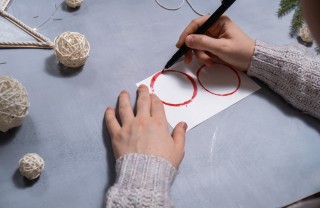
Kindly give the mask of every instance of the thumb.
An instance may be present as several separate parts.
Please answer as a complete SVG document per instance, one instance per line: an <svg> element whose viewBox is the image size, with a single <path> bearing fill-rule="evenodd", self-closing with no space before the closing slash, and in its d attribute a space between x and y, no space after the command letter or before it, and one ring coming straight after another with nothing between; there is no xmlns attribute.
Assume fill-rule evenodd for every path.
<svg viewBox="0 0 320 208"><path fill-rule="evenodd" d="M174 142L176 146L179 150L184 151L185 140L185 136L187 128L187 124L185 122L181 122L177 124L173 130L172 135Z"/></svg>
<svg viewBox="0 0 320 208"><path fill-rule="evenodd" d="M188 47L197 50L199 50L211 52L211 53L216 55L219 56L219 54L223 45L223 39L217 39L204 35L193 34L187 36L185 42Z"/></svg>

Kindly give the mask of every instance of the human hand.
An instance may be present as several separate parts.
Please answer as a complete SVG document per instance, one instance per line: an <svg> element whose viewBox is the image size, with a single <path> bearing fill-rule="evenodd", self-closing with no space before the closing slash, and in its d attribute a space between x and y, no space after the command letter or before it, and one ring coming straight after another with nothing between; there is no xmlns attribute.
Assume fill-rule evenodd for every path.
<svg viewBox="0 0 320 208"><path fill-rule="evenodd" d="M245 71L249 68L253 54L255 45L255 41L248 36L227 16L223 15L219 19L204 35L193 34L210 16L204 16L193 20L185 29L182 33L176 45L179 49L184 43L191 49L185 55L185 63L189 64L192 60L192 51L197 58L206 65L209 66L216 62L225 62L240 70Z"/></svg>
<svg viewBox="0 0 320 208"><path fill-rule="evenodd" d="M163 105L160 99L154 94L150 94L148 89L144 84L138 87L137 111L135 116L130 102L129 95L126 91L122 91L119 96L119 112L121 123L118 122L115 115L115 110L111 107L106 108L105 119L108 130L110 134L113 148L116 159L124 155L131 153L136 153L156 155L161 157L171 162L177 169L184 156L185 133L187 128L187 124L183 122L178 123L173 130L172 135L170 135Z"/></svg>

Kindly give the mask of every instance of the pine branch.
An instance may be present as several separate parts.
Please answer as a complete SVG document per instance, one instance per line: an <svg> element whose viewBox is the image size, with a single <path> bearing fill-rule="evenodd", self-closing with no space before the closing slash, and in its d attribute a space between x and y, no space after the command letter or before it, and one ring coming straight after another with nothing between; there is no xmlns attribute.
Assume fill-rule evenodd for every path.
<svg viewBox="0 0 320 208"><path fill-rule="evenodd" d="M280 2L280 6L277 13L278 17L282 17L286 15L295 9L300 5L298 0L281 0Z"/></svg>
<svg viewBox="0 0 320 208"><path fill-rule="evenodd" d="M303 19L301 10L300 6L297 6L297 7L294 13L291 23L290 29L290 33L291 37L296 36L300 28L302 27L303 23Z"/></svg>

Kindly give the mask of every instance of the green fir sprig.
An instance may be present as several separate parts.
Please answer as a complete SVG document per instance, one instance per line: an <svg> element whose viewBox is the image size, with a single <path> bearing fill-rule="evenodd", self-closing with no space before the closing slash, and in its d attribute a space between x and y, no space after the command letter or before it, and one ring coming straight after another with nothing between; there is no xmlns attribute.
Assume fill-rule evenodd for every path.
<svg viewBox="0 0 320 208"><path fill-rule="evenodd" d="M280 6L277 12L278 17L280 18L288 14L293 11L294 11L294 13L291 21L290 30L290 34L292 37L296 36L299 30L302 26L304 21L302 16L301 9L300 5L299 0L280 0Z"/></svg>

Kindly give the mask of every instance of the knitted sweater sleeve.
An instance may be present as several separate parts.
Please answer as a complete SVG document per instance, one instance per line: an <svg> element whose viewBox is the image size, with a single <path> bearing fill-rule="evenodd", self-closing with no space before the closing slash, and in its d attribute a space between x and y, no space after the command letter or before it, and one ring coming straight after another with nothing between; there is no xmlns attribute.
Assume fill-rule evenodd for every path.
<svg viewBox="0 0 320 208"><path fill-rule="evenodd" d="M291 45L285 46L274 46L257 40L253 57L252 58L251 64L247 72L249 76L253 76L263 81L273 90L284 98L289 103L300 110L313 116L320 119L320 63L316 57L306 51L306 49L301 46L295 46Z"/></svg>
<svg viewBox="0 0 320 208"><path fill-rule="evenodd" d="M106 207L116 207L120 208L124 207L128 208L132 207L172 207L169 195L171 185L176 174L176 169L172 166L170 162L158 156L133 153L119 158L116 162L116 183L107 191L107 203Z"/></svg>

